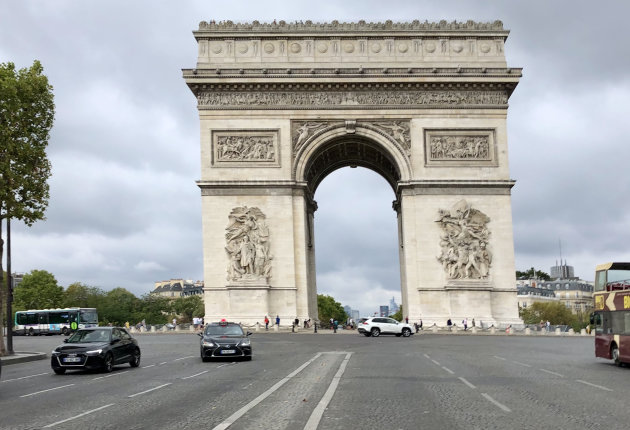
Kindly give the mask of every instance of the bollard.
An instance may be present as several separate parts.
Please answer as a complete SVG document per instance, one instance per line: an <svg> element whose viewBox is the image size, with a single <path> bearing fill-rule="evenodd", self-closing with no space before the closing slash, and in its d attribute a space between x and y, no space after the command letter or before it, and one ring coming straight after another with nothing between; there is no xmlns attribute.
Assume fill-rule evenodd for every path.
<svg viewBox="0 0 630 430"><path fill-rule="evenodd" d="M574 328L570 328L568 332L569 335L574 335L575 333L576 332L572 329Z"/></svg>
<svg viewBox="0 0 630 430"><path fill-rule="evenodd" d="M432 331L435 333L439 332L438 331L438 329L437 325L433 325L432 327Z"/></svg>
<svg viewBox="0 0 630 430"><path fill-rule="evenodd" d="M260 323L257 322L256 324L255 331L258 332L259 330Z"/></svg>
<svg viewBox="0 0 630 430"><path fill-rule="evenodd" d="M586 330L584 327L582 330L581 328L580 334L581 336L585 336L586 334Z"/></svg>
<svg viewBox="0 0 630 430"><path fill-rule="evenodd" d="M531 335L531 330L528 326L525 330L525 335Z"/></svg>
<svg viewBox="0 0 630 430"><path fill-rule="evenodd" d="M276 324L272 327L274 327L274 331L278 332L279 327L280 326Z"/></svg>
<svg viewBox="0 0 630 430"><path fill-rule="evenodd" d="M493 325L490 329L490 333L493 334L497 333L496 332L496 329Z"/></svg>
<svg viewBox="0 0 630 430"><path fill-rule="evenodd" d="M194 325L191 324L189 327L189 331L194 333L195 332L195 328Z"/></svg>
<svg viewBox="0 0 630 430"><path fill-rule="evenodd" d="M473 326L471 330L472 333L475 334L477 333L477 327L475 326Z"/></svg>
<svg viewBox="0 0 630 430"><path fill-rule="evenodd" d="M166 332L168 330L166 326L164 326L166 325L162 326L161 330L162 332Z"/></svg>
<svg viewBox="0 0 630 430"><path fill-rule="evenodd" d="M153 332L157 332L156 326L151 326L151 327L150 331Z"/></svg>
<svg viewBox="0 0 630 430"><path fill-rule="evenodd" d="M174 328L175 331L180 331L180 326L176 324Z"/></svg>
<svg viewBox="0 0 630 430"><path fill-rule="evenodd" d="M560 328L556 328L555 330L555 334L558 336L562 335L561 334L561 330Z"/></svg>

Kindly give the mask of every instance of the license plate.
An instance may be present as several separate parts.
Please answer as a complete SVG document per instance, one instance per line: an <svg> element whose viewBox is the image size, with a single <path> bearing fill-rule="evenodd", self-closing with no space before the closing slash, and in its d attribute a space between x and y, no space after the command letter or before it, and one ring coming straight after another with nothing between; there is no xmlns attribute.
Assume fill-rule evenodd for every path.
<svg viewBox="0 0 630 430"><path fill-rule="evenodd" d="M222 350L221 353L224 354L235 354L236 351L232 349L228 349L230 350Z"/></svg>
<svg viewBox="0 0 630 430"><path fill-rule="evenodd" d="M80 362L81 360L81 358L79 357L68 357L63 359L64 362Z"/></svg>

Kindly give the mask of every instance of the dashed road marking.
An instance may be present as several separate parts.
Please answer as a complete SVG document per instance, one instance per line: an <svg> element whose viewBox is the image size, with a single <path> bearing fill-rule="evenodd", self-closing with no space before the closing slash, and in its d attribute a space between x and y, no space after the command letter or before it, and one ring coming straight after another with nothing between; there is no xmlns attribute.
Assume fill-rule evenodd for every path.
<svg viewBox="0 0 630 430"><path fill-rule="evenodd" d="M196 374L189 376L180 378L183 380L193 378L195 377L206 373L210 371L206 370L201 372L200 372Z"/></svg>
<svg viewBox="0 0 630 430"><path fill-rule="evenodd" d="M186 359L190 358L194 358L196 356L188 356L179 358L173 360L174 362L177 361Z"/></svg>
<svg viewBox="0 0 630 430"><path fill-rule="evenodd" d="M613 390L603 386L591 383L581 380L577 380L575 381L586 385L587 385L603 390L612 392Z"/></svg>
<svg viewBox="0 0 630 430"><path fill-rule="evenodd" d="M41 373L39 374L38 374L26 376L10 379L0 381L1 383L14 381L31 378L44 375L48 375L50 373Z"/></svg>
<svg viewBox="0 0 630 430"><path fill-rule="evenodd" d="M483 397L487 399L489 401L494 404L501 409L506 412L511 412L511 409L492 398L491 396L485 393L481 393Z"/></svg>
<svg viewBox="0 0 630 430"><path fill-rule="evenodd" d="M65 385L48 389L28 394L23 395L19 396L22 398L31 396L46 392L47 392L64 388L69 387L74 385L76 384L67 384L69 385Z"/></svg>
<svg viewBox="0 0 630 430"><path fill-rule="evenodd" d="M493 357L501 360L506 360L506 358L494 355Z"/></svg>
<svg viewBox="0 0 630 430"><path fill-rule="evenodd" d="M96 377L91 380L96 380L101 379L108 378L119 375L127 373L129 371L124 371L120 372L114 373L104 376Z"/></svg>
<svg viewBox="0 0 630 430"><path fill-rule="evenodd" d="M443 369L451 374L454 374L454 372L448 368L444 366L442 366Z"/></svg>
<svg viewBox="0 0 630 430"><path fill-rule="evenodd" d="M440 363L438 361L431 359L432 362L437 365L440 366Z"/></svg>
<svg viewBox="0 0 630 430"><path fill-rule="evenodd" d="M539 370L556 376L563 377L565 376L561 374L556 372L551 371L546 369L540 368Z"/></svg>
<svg viewBox="0 0 630 430"><path fill-rule="evenodd" d="M153 365L142 366L141 368L148 368L156 366L155 364L151 364Z"/></svg>
<svg viewBox="0 0 630 430"><path fill-rule="evenodd" d="M429 355L427 354L423 354L425 358L430 359L431 359Z"/></svg>
<svg viewBox="0 0 630 430"><path fill-rule="evenodd" d="M521 366L526 367L532 367L531 365L517 361L513 361L513 363L514 363Z"/></svg>
<svg viewBox="0 0 630 430"><path fill-rule="evenodd" d="M462 382L470 388L472 389L476 389L476 386L471 383L464 378L462 377L458 377Z"/></svg>
<svg viewBox="0 0 630 430"><path fill-rule="evenodd" d="M128 398L132 398L137 396L140 395L157 390L169 385L171 385L171 383L167 383L156 387L146 390L142 392L136 393L128 396Z"/></svg>
<svg viewBox="0 0 630 430"><path fill-rule="evenodd" d="M80 414L60 421L45 426L42 428L49 428L54 427L60 424L76 419L81 417L98 411L114 405L115 404L109 404L104 406L84 412Z"/></svg>

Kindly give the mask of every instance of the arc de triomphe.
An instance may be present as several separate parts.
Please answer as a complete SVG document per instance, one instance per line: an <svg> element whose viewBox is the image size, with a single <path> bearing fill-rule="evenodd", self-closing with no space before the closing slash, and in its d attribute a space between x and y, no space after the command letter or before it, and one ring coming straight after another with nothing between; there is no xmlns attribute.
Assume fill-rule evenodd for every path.
<svg viewBox="0 0 630 430"><path fill-rule="evenodd" d="M503 47L509 33L500 21L489 23L466 22L346 23L283 22L242 24L230 22L201 22L194 35L198 43L197 67L183 70L184 79L197 99L200 121L202 214L206 321L222 318L249 323L278 315L284 320L318 318L313 221L317 205L313 198L318 185L331 171L348 166L364 166L382 175L394 189L398 226L402 301L405 317L441 325L450 317L456 323L466 317L489 323L518 324L510 192L514 182L509 176L506 119L509 98L521 76L521 69L507 67Z"/></svg>

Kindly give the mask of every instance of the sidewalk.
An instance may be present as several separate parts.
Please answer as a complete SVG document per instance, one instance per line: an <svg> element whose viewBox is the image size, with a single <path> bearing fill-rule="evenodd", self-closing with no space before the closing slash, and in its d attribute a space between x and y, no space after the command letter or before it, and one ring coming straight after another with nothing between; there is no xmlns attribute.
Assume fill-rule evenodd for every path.
<svg viewBox="0 0 630 430"><path fill-rule="evenodd" d="M47 353L35 352L15 352L13 355L0 357L0 362L1 360L3 366L8 365L16 364L33 361L47 359Z"/></svg>

